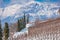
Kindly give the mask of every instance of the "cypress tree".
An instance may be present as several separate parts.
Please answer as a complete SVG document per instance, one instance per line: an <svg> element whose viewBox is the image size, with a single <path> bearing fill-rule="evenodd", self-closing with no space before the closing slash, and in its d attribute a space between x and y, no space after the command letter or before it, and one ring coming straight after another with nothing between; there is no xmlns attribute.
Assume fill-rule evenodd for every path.
<svg viewBox="0 0 60 40"><path fill-rule="evenodd" d="M24 26L23 22L23 18L21 18L20 21L20 29L21 31L24 27L23 24Z"/></svg>
<svg viewBox="0 0 60 40"><path fill-rule="evenodd" d="M17 30L19 33L20 29L20 20L18 20L18 26Z"/></svg>
<svg viewBox="0 0 60 40"><path fill-rule="evenodd" d="M1 19L0 21L0 40L2 40L2 36L3 38L2 33L1 23Z"/></svg>
<svg viewBox="0 0 60 40"><path fill-rule="evenodd" d="M24 12L23 22L23 26L26 27L26 17Z"/></svg>
<svg viewBox="0 0 60 40"><path fill-rule="evenodd" d="M22 17L19 21L18 19L18 26L17 30L18 32L22 30L24 28L23 19Z"/></svg>
<svg viewBox="0 0 60 40"><path fill-rule="evenodd" d="M26 23L25 14L24 15L19 21L18 19L18 26L17 31L21 31L24 27L25 28Z"/></svg>
<svg viewBox="0 0 60 40"><path fill-rule="evenodd" d="M8 40L9 34L9 27L7 21L5 24L4 32L5 40Z"/></svg>
<svg viewBox="0 0 60 40"><path fill-rule="evenodd" d="M27 16L27 23L29 23L29 13Z"/></svg>

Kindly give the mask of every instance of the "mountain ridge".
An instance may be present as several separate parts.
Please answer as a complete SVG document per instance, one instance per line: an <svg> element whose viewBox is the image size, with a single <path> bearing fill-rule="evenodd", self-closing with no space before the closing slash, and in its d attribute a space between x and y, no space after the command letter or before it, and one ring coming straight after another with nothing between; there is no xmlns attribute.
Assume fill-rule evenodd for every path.
<svg viewBox="0 0 60 40"><path fill-rule="evenodd" d="M6 20L6 17L8 18L9 17L12 18L10 20L13 20L13 19L19 19L21 16L23 16L24 13L29 14L30 15L30 17L34 18L32 20L35 20L35 18L38 16L40 19L44 19L44 17L49 18L52 17L54 15L54 17L58 15L58 10L60 6L57 5L57 4L48 3L48 4L47 3L41 3L41 2L31 1L31 2L29 2L28 4L26 3L26 5L14 4L14 5L12 5L5 8L5 9L2 15L2 18L3 18L3 16L5 17L4 19ZM56 9L53 9L53 8L56 8ZM53 9L52 11L51 9ZM8 10L10 10L8 11ZM16 21L14 20L14 21ZM54 15L55 14L55 15ZM6 16L6 17L5 16ZM43 17L43 18L42 18ZM30 18L31 19L31 18ZM2 19L3 20L3 19ZM8 21L9 22L9 21Z"/></svg>

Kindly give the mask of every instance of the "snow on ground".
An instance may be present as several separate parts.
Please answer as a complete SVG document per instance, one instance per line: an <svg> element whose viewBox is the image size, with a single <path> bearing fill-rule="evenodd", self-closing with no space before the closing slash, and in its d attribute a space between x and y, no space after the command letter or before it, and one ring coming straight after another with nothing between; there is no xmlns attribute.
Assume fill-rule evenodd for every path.
<svg viewBox="0 0 60 40"><path fill-rule="evenodd" d="M20 32L16 32L13 36L13 38L17 38L18 35L21 35L28 34L28 28L32 26L32 24L26 24L26 28L22 29Z"/></svg>
<svg viewBox="0 0 60 40"><path fill-rule="evenodd" d="M28 28L26 28L22 29L20 32L16 32L13 36L13 38L17 38L18 35L21 35L28 34Z"/></svg>

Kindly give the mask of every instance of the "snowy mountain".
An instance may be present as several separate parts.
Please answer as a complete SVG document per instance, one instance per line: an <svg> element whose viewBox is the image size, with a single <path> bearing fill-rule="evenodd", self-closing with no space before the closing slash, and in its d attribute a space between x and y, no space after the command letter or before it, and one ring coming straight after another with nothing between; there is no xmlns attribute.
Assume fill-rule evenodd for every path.
<svg viewBox="0 0 60 40"><path fill-rule="evenodd" d="M50 3L42 2L44 3L40 2L30 1L32 2L29 2L23 5L17 4L11 5L7 7L4 9L2 9L2 13L3 11L1 18L2 16L2 22L6 22L7 21L8 22L13 22L14 21L14 22L18 19L22 17L24 13L31 15L30 16L30 20L31 18L30 22L31 21L35 20L36 17L38 17L43 20L48 18L52 18L53 16L53 18L58 16L59 15L58 11L60 7L60 6L59 6L55 3ZM32 20L32 18L33 18L33 19ZM13 21L12 21L12 20L13 20Z"/></svg>
<svg viewBox="0 0 60 40"><path fill-rule="evenodd" d="M22 17L25 12L26 16L28 13L30 17L29 18L30 21L35 21L35 20L37 17L41 19L39 20L45 20L51 18L57 18L55 17L59 16L58 9L59 11L60 6L59 5L55 3L41 2L32 1L22 4L24 5L19 4L21 3L17 1L18 3L14 3L17 2L16 1L12 2L12 6L11 4L3 9L4 8L0 8L0 16L2 21L2 25L4 22L13 23L15 22ZM28 33L28 27L32 25L27 24L26 28L22 29L21 32L18 32L14 33L13 37L18 37L16 36L20 35L27 33ZM22 0L22 2L23 2L23 1ZM17 34L17 35L16 35L16 34Z"/></svg>

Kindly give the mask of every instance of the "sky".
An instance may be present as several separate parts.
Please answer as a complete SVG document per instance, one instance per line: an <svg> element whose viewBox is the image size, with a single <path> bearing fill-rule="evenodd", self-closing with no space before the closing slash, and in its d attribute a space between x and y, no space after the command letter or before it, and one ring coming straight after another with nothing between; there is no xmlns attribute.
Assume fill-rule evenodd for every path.
<svg viewBox="0 0 60 40"><path fill-rule="evenodd" d="M6 7L6 5L7 5L13 1L17 2L18 1L23 1L21 0L0 0L0 7ZM35 0L33 1L44 2L51 2L60 3L60 0ZM22 0L24 1L26 0Z"/></svg>
<svg viewBox="0 0 60 40"><path fill-rule="evenodd" d="M11 0L4 0L2 1L6 4L10 3Z"/></svg>
<svg viewBox="0 0 60 40"><path fill-rule="evenodd" d="M12 1L8 0L0 0L0 8L3 8L4 7Z"/></svg>
<svg viewBox="0 0 60 40"><path fill-rule="evenodd" d="M60 2L60 0L36 0L34 1L45 2Z"/></svg>
<svg viewBox="0 0 60 40"><path fill-rule="evenodd" d="M23 3L23 4L29 2L28 4L31 3L30 1L37 1L39 3L39 2L52 2L53 3L53 2L59 3L60 2L60 0L0 0L0 14L2 14L2 16L4 18L8 17L8 16L13 16L15 13L18 13L17 10L22 6L19 4L18 3ZM39 13L42 14L42 13L48 13L49 12L50 15L53 12L49 10L48 11L43 11L48 8L48 6L44 6L45 4L42 4L44 6L44 10L41 10L42 12L37 12ZM41 18L45 19L46 17L45 15L44 16L40 16ZM56 4L50 7L57 6ZM11 5L10 3L14 4L14 5ZM2 12L2 10L5 10ZM20 13L20 10L19 10L19 13ZM29 11L29 12L31 12ZM17 3L17 4L16 3ZM10 5L10 6L9 6ZM47 7L47 8L46 7ZM33 8L32 9L33 9ZM28 10L28 9L27 9ZM3 13L3 14L2 13ZM33 14L32 14L33 15Z"/></svg>

